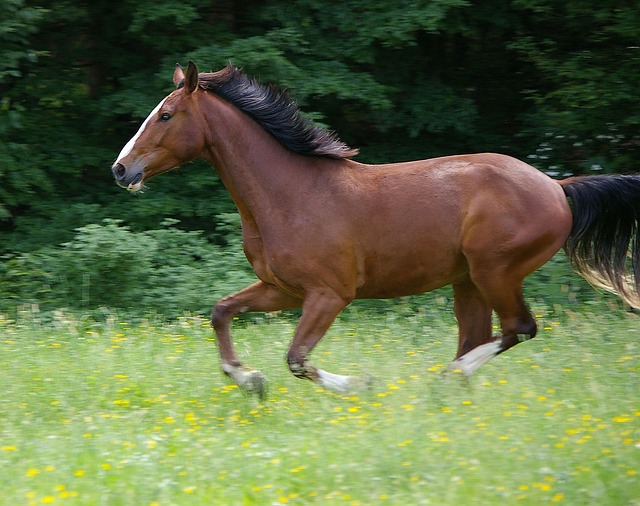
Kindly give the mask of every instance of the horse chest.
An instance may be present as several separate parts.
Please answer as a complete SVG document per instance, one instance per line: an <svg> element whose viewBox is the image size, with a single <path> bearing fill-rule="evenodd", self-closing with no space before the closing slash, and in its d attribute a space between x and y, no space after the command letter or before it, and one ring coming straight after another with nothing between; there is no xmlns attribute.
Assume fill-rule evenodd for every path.
<svg viewBox="0 0 640 506"><path fill-rule="evenodd" d="M243 237L243 246L245 254L255 273L259 279L271 285L277 286L284 291L293 295L298 295L299 289L293 284L288 281L287 276L282 274L287 271L287 267L292 265L292 259L287 260L286 255L278 254L265 248L263 240L260 235L246 236Z"/></svg>

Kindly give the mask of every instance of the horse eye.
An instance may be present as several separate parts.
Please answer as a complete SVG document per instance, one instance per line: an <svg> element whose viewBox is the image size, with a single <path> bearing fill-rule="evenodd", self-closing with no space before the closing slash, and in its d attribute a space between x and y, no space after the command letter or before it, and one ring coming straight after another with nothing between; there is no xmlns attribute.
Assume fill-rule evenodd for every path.
<svg viewBox="0 0 640 506"><path fill-rule="evenodd" d="M168 121L171 117L171 115L169 113L165 112L160 116L160 120L163 121Z"/></svg>

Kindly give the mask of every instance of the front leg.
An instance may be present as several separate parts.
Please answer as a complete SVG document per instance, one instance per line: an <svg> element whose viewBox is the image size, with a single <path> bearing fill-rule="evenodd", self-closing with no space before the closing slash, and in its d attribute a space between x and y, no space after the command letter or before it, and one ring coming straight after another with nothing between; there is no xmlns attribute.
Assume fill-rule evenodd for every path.
<svg viewBox="0 0 640 506"><path fill-rule="evenodd" d="M265 312L299 308L303 301L292 296L271 285L259 281L239 291L220 300L214 307L212 311L211 322L215 332L221 359L222 370L242 388L247 391L257 394L260 398L264 398L265 392L265 377L261 372L242 365L238 359L234 349L230 334L230 325L233 317L239 313L252 312Z"/></svg>
<svg viewBox="0 0 640 506"><path fill-rule="evenodd" d="M344 393L360 386L364 381L357 377L340 375L328 372L311 365L308 361L308 356L324 335L337 316L351 300L342 297L330 290L326 289L307 294L303 306L303 313L298 325L295 336L287 355L287 361L291 372L298 378L310 380L326 388L337 392Z"/></svg>

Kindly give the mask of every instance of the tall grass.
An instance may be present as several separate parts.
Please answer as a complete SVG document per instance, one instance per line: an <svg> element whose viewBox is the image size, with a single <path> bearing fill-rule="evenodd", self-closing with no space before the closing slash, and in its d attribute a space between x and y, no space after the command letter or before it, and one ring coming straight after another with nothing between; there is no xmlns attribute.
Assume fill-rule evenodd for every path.
<svg viewBox="0 0 640 506"><path fill-rule="evenodd" d="M539 336L488 363L468 383L455 373L443 374L456 348L456 328L450 311L440 310L425 315L348 317L337 322L313 354L314 362L335 373L373 375L371 389L340 396L290 376L283 359L296 322L287 317L237 323L234 336L241 358L269 376L269 398L263 405L228 382L219 370L215 344L206 320L185 317L171 322L129 321L112 316L99 324L60 313L44 324L31 317L0 323L0 504L137 505L252 505L291 504L397 505L522 504L613 505L640 504L640 402L638 394L640 366L640 320L634 314L617 311L595 315L568 313L553 320L542 315Z"/></svg>

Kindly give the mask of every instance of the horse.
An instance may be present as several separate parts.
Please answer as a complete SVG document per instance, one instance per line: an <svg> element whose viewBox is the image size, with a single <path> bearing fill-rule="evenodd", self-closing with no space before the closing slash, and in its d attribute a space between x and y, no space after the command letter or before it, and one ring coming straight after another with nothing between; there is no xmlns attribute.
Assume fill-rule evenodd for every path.
<svg viewBox="0 0 640 506"><path fill-rule="evenodd" d="M468 376L492 358L535 336L538 327L523 298L522 281L564 248L575 270L593 284L616 293L632 307L640 307L638 233L640 210L640 175L595 175L556 180L516 158L496 153L461 154L417 161L374 165L353 161L358 152L333 133L304 118L287 91L255 81L231 63L217 72L201 73L191 60L185 72L178 63L172 76L176 89L163 98L120 152L111 168L118 186L140 193L149 179L196 158L212 163L240 213L244 252L259 280L217 302L210 313L224 373L246 391L264 396L266 377L259 371L243 365L233 347L229 325L238 313L303 309L286 357L291 374L337 392L349 392L361 379L332 373L311 365L308 357L340 312L355 299L399 297L427 292L448 285L453 285L454 313L459 327L457 352L451 366ZM492 312L498 314L500 332L492 336Z"/></svg>

